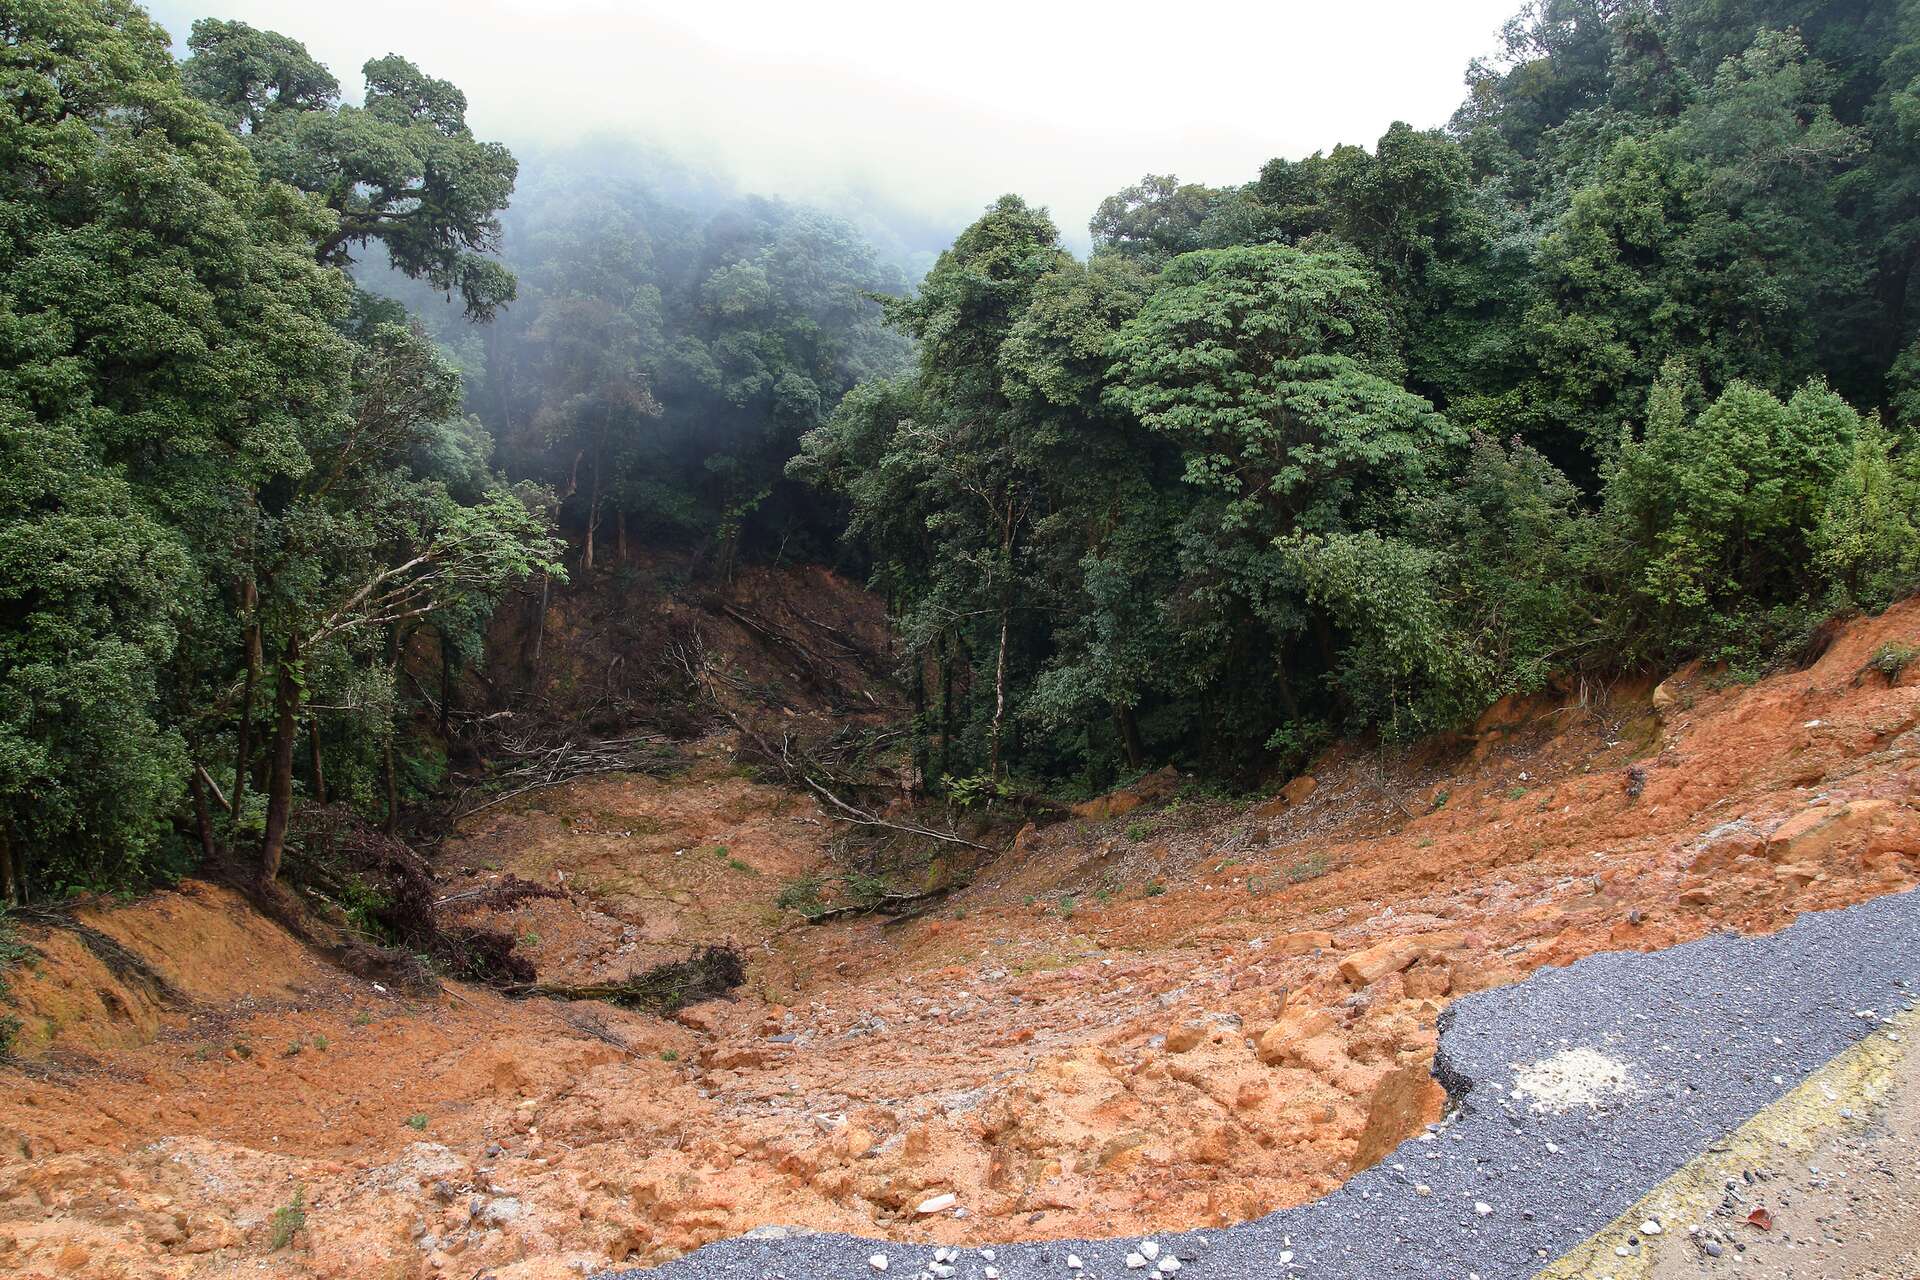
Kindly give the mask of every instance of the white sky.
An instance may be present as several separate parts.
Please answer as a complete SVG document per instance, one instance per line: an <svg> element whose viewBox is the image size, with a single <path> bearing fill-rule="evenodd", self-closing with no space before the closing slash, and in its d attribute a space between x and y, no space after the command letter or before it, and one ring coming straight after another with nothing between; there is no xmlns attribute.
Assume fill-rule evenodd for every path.
<svg viewBox="0 0 1920 1280"><path fill-rule="evenodd" d="M1442 124L1462 97L1467 60L1495 49L1497 30L1521 0L1301 0L1075 3L1040 0L893 0L718 0L682 5L547 0L152 0L152 12L182 42L194 16L238 18L300 38L357 99L361 62L394 51L465 89L476 133L511 145L622 131L703 159L732 173L747 190L824 200L846 191L882 192L918 214L950 220L956 230L999 194L1012 190L1050 208L1072 244L1085 246L1085 223L1099 199L1150 171L1216 184L1247 182L1272 155L1298 157L1343 141L1371 144L1395 118L1423 127Z"/></svg>

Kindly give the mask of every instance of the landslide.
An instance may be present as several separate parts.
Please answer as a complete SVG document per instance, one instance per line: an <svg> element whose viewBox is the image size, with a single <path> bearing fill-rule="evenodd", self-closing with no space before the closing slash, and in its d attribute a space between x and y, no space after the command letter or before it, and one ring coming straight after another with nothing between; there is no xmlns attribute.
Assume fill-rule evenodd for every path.
<svg viewBox="0 0 1920 1280"><path fill-rule="evenodd" d="M741 731L723 715L661 731L672 758L486 801L477 789L435 859L449 898L512 874L561 892L493 907L479 894L464 922L510 932L545 980L617 980L715 943L739 950L745 983L666 1018L587 1001L515 1000L466 983L415 996L329 966L232 892L208 883L79 914L142 963L117 969L69 929L25 929L38 958L8 971L21 1048L0 1097L0 1272L25 1276L573 1276L616 1261L658 1262L715 1239L776 1223L953 1243L1156 1230L1240 1219L1318 1196L1442 1114L1431 1072L1439 1016L1454 997L1601 950L1661 948L1715 930L1772 931L1799 913L1911 888L1920 875L1920 661L1920 601L1841 626L1810 666L1747 685L1699 669L1500 704L1466 735L1398 752L1342 746L1264 800L1229 799L1167 771L1046 822L961 827L1002 852L984 856L849 827L816 792L768 765L741 766ZM554 706L606 715L603 737L633 736L647 708L621 701L645 676L688 691L700 683L670 657L696 632L724 697L762 707L756 736L798 721L829 734L853 711L883 726L899 709L877 674L886 641L851 587L827 577L741 584L739 597L519 613L502 625L544 630L542 675L521 688L502 670L482 714L534 731ZM936 894L907 916L853 915L810 925L799 910L845 900L854 865ZM867 656L789 639L810 634L802 613L844 634Z"/></svg>

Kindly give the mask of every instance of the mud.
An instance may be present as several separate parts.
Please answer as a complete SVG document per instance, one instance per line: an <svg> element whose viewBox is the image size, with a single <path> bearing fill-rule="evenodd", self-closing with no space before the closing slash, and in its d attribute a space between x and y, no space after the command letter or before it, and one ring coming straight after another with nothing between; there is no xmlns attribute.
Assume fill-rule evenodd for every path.
<svg viewBox="0 0 1920 1280"><path fill-rule="evenodd" d="M134 989L61 934L32 937L44 958L12 981L29 1057L0 1095L0 1271L26 1276L570 1276L618 1261L653 1262L771 1223L938 1242L1112 1235L1235 1221L1319 1196L1434 1116L1445 1095L1430 1077L1437 1022L1453 997L1602 950L1660 948L1716 930L1772 931L1804 910L1856 903L1920 879L1920 669L1890 681L1867 663L1884 642L1920 638L1920 604L1849 625L1813 667L1743 687L1704 673L1500 705L1458 741L1398 754L1344 748L1316 764L1313 784L1249 805L1183 786L1030 830L928 918L809 924L779 905L783 886L828 867L835 827L810 798L743 773L716 737L674 778L611 774L505 804L471 819L441 853L449 895L511 872L569 892L473 919L515 931L546 981L617 979L714 941L741 948L749 978L733 999L691 1006L672 1021L600 1006L511 1001L466 985L417 1001L327 968L225 891L197 885L91 918L165 974L183 998L171 1003ZM951 1192L953 1207L922 1215L917 1206Z"/></svg>

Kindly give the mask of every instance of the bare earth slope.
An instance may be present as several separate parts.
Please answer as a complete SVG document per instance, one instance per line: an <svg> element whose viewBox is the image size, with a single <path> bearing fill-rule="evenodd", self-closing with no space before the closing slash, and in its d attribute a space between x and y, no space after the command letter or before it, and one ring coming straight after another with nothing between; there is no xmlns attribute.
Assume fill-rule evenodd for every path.
<svg viewBox="0 0 1920 1280"><path fill-rule="evenodd" d="M670 1022L599 1006L510 1001L466 987L414 1001L324 967L226 891L203 885L88 918L156 969L166 989L119 975L66 932L33 937L44 958L12 979L28 1057L0 1093L0 1274L30 1276L569 1276L619 1260L652 1261L774 1222L940 1241L1098 1235L1236 1220L1318 1196L1438 1112L1429 1074L1437 1016L1453 996L1604 949L1652 949L1718 929L1775 930L1802 910L1859 901L1920 880L1920 663L1889 679L1868 662L1889 641L1920 642L1920 603L1847 626L1813 667L1744 687L1679 677L1648 693L1497 707L1468 741L1403 757L1336 752L1294 796L1247 808L1184 792L1138 804L1127 794L1032 831L927 919L806 925L774 903L784 882L825 864L831 825L810 798L742 776L717 738L676 778L608 775L499 806L470 820L444 853L454 889L509 871L570 890L493 916L519 933L546 977L619 977L708 941L734 941L749 957L748 985ZM162 938L205 940L171 955Z"/></svg>

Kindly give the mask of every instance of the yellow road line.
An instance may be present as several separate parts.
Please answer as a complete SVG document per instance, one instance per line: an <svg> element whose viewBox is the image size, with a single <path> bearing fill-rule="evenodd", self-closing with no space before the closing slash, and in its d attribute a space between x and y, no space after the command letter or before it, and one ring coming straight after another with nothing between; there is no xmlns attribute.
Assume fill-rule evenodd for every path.
<svg viewBox="0 0 1920 1280"><path fill-rule="evenodd" d="M1615 1280L1644 1280L1651 1275L1659 1249L1684 1241L1687 1226L1704 1223L1721 1202L1728 1181L1741 1181L1743 1172L1787 1153L1805 1153L1832 1136L1868 1128L1920 1023L1920 1015L1902 1013L1882 1023L1878 1029L1832 1059L1792 1090L1748 1120L1723 1143L1703 1153L1675 1172L1608 1225L1538 1272L1535 1280L1589 1280L1610 1275ZM1622 1258L1614 1252L1651 1217L1665 1228L1659 1237L1641 1236L1641 1248Z"/></svg>

